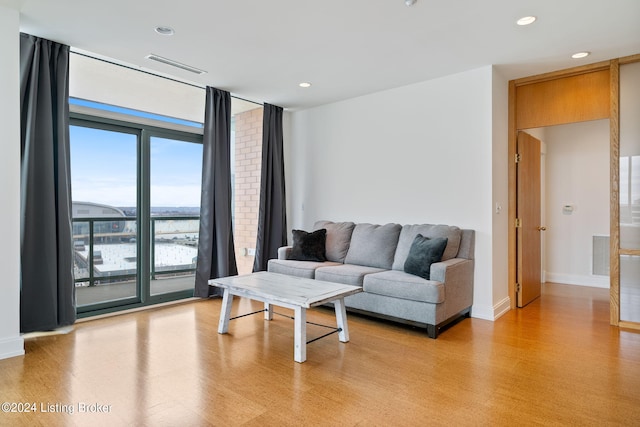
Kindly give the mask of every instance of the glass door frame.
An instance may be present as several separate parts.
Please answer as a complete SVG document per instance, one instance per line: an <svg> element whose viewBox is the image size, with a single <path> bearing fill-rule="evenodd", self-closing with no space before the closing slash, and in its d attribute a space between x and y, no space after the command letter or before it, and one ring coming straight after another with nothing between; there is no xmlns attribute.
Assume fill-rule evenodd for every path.
<svg viewBox="0 0 640 427"><path fill-rule="evenodd" d="M184 290L161 294L151 295L151 254L153 239L151 232L150 179L151 160L150 155L152 137L164 138L202 144L202 130L196 128L192 133L162 128L157 126L135 123L72 112L70 116L70 125L131 134L137 137L136 182L137 180L136 235L136 296L77 307L77 317L81 318L104 314L193 297L193 289Z"/></svg>
<svg viewBox="0 0 640 427"><path fill-rule="evenodd" d="M612 242L611 266L612 270L610 296L610 324L629 329L640 330L640 322L624 320L621 318L622 294L620 290L621 272L621 256L640 257L640 250L622 247L621 243L620 220L620 196L619 192L620 184L620 66L640 62L640 54L611 61L612 78L611 85L611 116L614 122L611 127L611 170L612 190L611 211L612 217L611 232L613 237Z"/></svg>

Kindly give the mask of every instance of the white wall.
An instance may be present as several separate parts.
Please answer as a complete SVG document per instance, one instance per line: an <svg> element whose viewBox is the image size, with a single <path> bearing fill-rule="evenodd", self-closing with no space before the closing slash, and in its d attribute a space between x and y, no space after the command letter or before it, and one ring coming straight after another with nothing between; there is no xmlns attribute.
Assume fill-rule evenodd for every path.
<svg viewBox="0 0 640 427"><path fill-rule="evenodd" d="M494 68L493 77L492 116L493 130L493 145L492 170L493 192L492 250L493 258L492 271L493 297L492 301L493 305L492 312L485 313L480 317L496 319L511 309L510 299L508 293L508 234L509 230L508 213L509 194L508 177L509 162L508 153L508 81Z"/></svg>
<svg viewBox="0 0 640 427"><path fill-rule="evenodd" d="M545 163L546 167L546 188L545 215L547 230L545 234L545 280L552 282L603 287L609 287L609 276L592 275L592 239L594 235L609 235L609 120L594 121L547 127L544 134L546 147ZM571 204L576 208L571 215L562 213L564 204Z"/></svg>
<svg viewBox="0 0 640 427"><path fill-rule="evenodd" d="M493 200L492 196L493 128L492 117L494 109L492 102L493 69L489 66L459 74L292 113L290 150L287 185L290 208L289 228L310 229L316 220L326 220L382 223L443 223L476 230L474 316L493 319L494 309L492 243ZM503 104L495 107L506 118L506 81ZM500 299L507 296L505 272L504 292L499 291ZM507 194L505 190L501 196L506 206Z"/></svg>
<svg viewBox="0 0 640 427"><path fill-rule="evenodd" d="M19 215L20 203L19 194L20 172L19 59L19 12L0 6L0 89L0 131L3 135L0 139L0 148L3 154L0 158L0 198L2 205L0 212L0 242L0 271L2 275L0 282L0 359L24 354L24 342L19 332L20 250L20 224Z"/></svg>

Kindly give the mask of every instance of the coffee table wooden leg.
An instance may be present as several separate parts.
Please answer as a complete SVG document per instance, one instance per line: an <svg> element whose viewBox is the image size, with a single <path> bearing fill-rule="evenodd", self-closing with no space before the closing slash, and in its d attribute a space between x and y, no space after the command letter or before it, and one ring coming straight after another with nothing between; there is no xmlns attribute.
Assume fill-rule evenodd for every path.
<svg viewBox="0 0 640 427"><path fill-rule="evenodd" d="M230 320L231 310L233 300L233 296L228 289L224 289L219 322L218 333L220 334L224 334L228 332L229 320Z"/></svg>
<svg viewBox="0 0 640 427"><path fill-rule="evenodd" d="M343 297L334 301L334 305L336 314L337 327L341 329L339 333L339 340L342 342L348 342L349 340L348 326L347 323L346 310Z"/></svg>
<svg viewBox="0 0 640 427"><path fill-rule="evenodd" d="M302 307L295 307L294 332L294 361L301 363L306 360L306 309Z"/></svg>
<svg viewBox="0 0 640 427"><path fill-rule="evenodd" d="M265 311L264 318L266 320L273 320L273 306L270 304L266 302L265 301L264 306Z"/></svg>

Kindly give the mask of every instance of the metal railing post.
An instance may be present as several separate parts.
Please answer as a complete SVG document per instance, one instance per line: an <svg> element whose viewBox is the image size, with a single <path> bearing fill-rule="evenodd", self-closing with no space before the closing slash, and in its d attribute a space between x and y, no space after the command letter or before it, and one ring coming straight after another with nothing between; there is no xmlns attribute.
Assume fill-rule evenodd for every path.
<svg viewBox="0 0 640 427"><path fill-rule="evenodd" d="M89 218L89 258L88 262L89 274L89 286L95 286L94 277L94 220Z"/></svg>
<svg viewBox="0 0 640 427"><path fill-rule="evenodd" d="M150 218L151 233L151 247L150 249L151 255L150 254L151 259L151 280L155 280L156 279L155 274L155 220L152 218Z"/></svg>

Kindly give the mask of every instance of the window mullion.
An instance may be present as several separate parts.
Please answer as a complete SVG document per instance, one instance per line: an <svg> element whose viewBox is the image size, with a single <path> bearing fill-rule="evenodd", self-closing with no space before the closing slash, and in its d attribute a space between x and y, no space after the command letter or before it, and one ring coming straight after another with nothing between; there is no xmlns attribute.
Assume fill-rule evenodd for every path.
<svg viewBox="0 0 640 427"><path fill-rule="evenodd" d="M138 193L138 238L138 283L141 299L143 304L147 303L150 298L150 268L151 264L150 255L151 237L150 221L150 132L145 129L142 129L139 147L138 180L139 180Z"/></svg>

